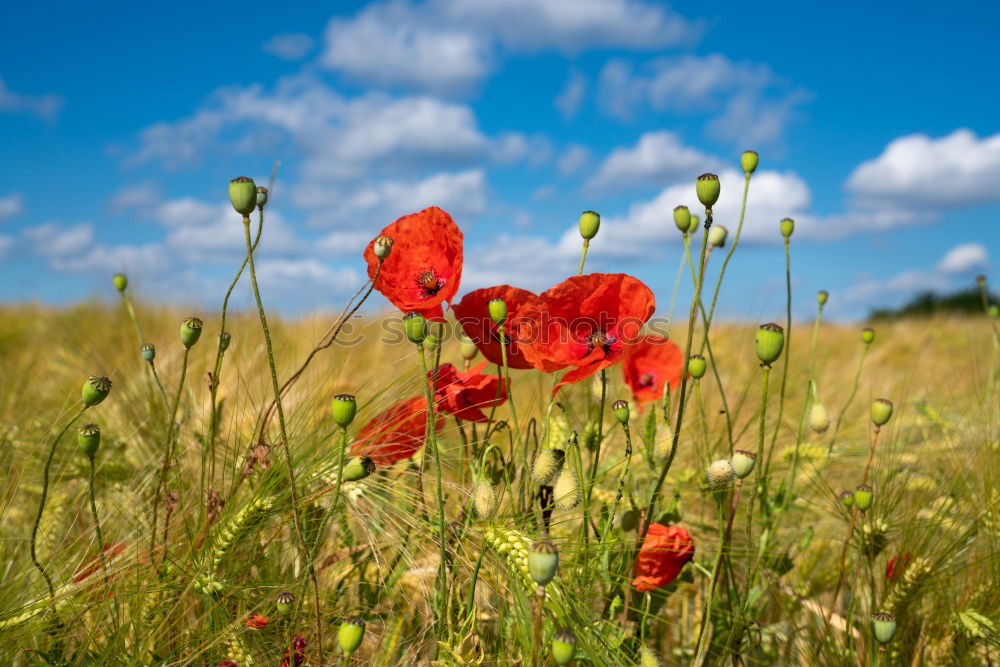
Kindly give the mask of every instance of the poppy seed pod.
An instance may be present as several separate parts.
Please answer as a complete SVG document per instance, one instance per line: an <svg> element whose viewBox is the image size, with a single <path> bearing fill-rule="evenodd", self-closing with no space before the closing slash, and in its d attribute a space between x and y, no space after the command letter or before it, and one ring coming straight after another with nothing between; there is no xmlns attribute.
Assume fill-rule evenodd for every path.
<svg viewBox="0 0 1000 667"><path fill-rule="evenodd" d="M688 371L692 378L696 379L701 379L705 374L707 367L707 363L703 356L699 355L692 355L688 361Z"/></svg>
<svg viewBox="0 0 1000 667"><path fill-rule="evenodd" d="M150 343L144 343L140 348L140 350L142 357L145 361L150 362L154 360L156 355L156 351L154 345Z"/></svg>
<svg viewBox="0 0 1000 667"><path fill-rule="evenodd" d="M883 646L891 642L896 632L897 627L896 616L888 612L880 611L872 614L871 623L873 635L878 643Z"/></svg>
<svg viewBox="0 0 1000 667"><path fill-rule="evenodd" d="M553 488L553 495L556 501L557 508L564 510L570 510L576 507L580 501L579 485L575 474L564 467L556 478Z"/></svg>
<svg viewBox="0 0 1000 667"><path fill-rule="evenodd" d="M987 311L990 318L997 319L1000 315L1000 307L995 304L991 304Z"/></svg>
<svg viewBox="0 0 1000 667"><path fill-rule="evenodd" d="M709 486L715 489L720 489L726 487L732 482L735 477L735 470L730 460L726 459L720 459L710 464L706 471L706 478Z"/></svg>
<svg viewBox="0 0 1000 667"><path fill-rule="evenodd" d="M757 152L748 150L743 152L741 156L741 166L746 175L750 175L756 170L759 160L759 156Z"/></svg>
<svg viewBox="0 0 1000 667"><path fill-rule="evenodd" d="M831 420L828 412L822 403L816 402L811 406L809 416L809 426L812 431L818 434L821 434L827 431L831 423Z"/></svg>
<svg viewBox="0 0 1000 667"><path fill-rule="evenodd" d="M532 480L535 484L540 486L545 485L553 479L561 471L565 458L565 450L554 448L542 449L535 458L532 468Z"/></svg>
<svg viewBox="0 0 1000 667"><path fill-rule="evenodd" d="M94 458L100 446L100 429L98 425L94 424L85 424L79 428L77 438L78 445L82 452L90 458Z"/></svg>
<svg viewBox="0 0 1000 667"><path fill-rule="evenodd" d="M372 474L377 468L371 458L363 454L352 458L345 464L343 471L343 479L347 482L354 482L365 478Z"/></svg>
<svg viewBox="0 0 1000 667"><path fill-rule="evenodd" d="M276 604L277 610L280 615L288 615L292 610L292 606L294 602L294 596L291 592L285 591L277 595L276 600Z"/></svg>
<svg viewBox="0 0 1000 667"><path fill-rule="evenodd" d="M373 247L373 251L377 259L384 260L389 256L392 250L394 243L393 239L384 235L378 235L374 241Z"/></svg>
<svg viewBox="0 0 1000 667"><path fill-rule="evenodd" d="M847 490L843 490L839 495L840 498L844 505L848 508L852 507L855 503L854 492Z"/></svg>
<svg viewBox="0 0 1000 667"><path fill-rule="evenodd" d="M113 284L117 291L122 292L126 290L128 283L127 278L124 274L118 273L113 276Z"/></svg>
<svg viewBox="0 0 1000 667"><path fill-rule="evenodd" d="M983 274L978 274L976 277L977 285L981 286L985 285L987 279L985 275Z"/></svg>
<svg viewBox="0 0 1000 667"><path fill-rule="evenodd" d="M258 186L256 189L256 205L258 209L263 209L266 205L268 201L269 193L269 189L263 186Z"/></svg>
<svg viewBox="0 0 1000 667"><path fill-rule="evenodd" d="M628 532L635 530L638 526L640 515L640 511L634 508L630 508L623 511L620 516L619 522L619 526L623 531Z"/></svg>
<svg viewBox="0 0 1000 667"><path fill-rule="evenodd" d="M231 203L235 210L243 216L248 217L257 205L257 189L253 179L246 177L239 177L232 180L229 185L229 195Z"/></svg>
<svg viewBox="0 0 1000 667"><path fill-rule="evenodd" d="M829 297L829 293L825 290L820 290L817 295L817 301L820 306L825 305L827 302Z"/></svg>
<svg viewBox="0 0 1000 667"><path fill-rule="evenodd" d="M362 642L364 637L366 624L364 620L359 617L351 617L342 622L338 631L338 641L340 649L345 655L350 656L358 649Z"/></svg>
<svg viewBox="0 0 1000 667"><path fill-rule="evenodd" d="M221 351L223 352L227 351L230 345L231 341L231 335L227 332L220 332L219 339L219 346Z"/></svg>
<svg viewBox="0 0 1000 667"><path fill-rule="evenodd" d="M873 487L867 484L857 486L854 492L854 503L861 512L865 512L871 507L873 500Z"/></svg>
<svg viewBox="0 0 1000 667"><path fill-rule="evenodd" d="M692 214L690 217L687 233L691 235L695 234L697 232L700 222L700 216Z"/></svg>
<svg viewBox="0 0 1000 667"><path fill-rule="evenodd" d="M549 540L532 543L528 551L528 567L531 578L538 585L544 587L553 580L558 570L559 559L558 548Z"/></svg>
<svg viewBox="0 0 1000 667"><path fill-rule="evenodd" d="M789 239L792 235L794 231L795 223L793 219L789 218L785 218L780 221L780 230L782 235L785 239Z"/></svg>
<svg viewBox="0 0 1000 667"><path fill-rule="evenodd" d="M628 424L630 415L629 403L625 400L617 400L612 403L612 410L615 417L621 425Z"/></svg>
<svg viewBox="0 0 1000 667"><path fill-rule="evenodd" d="M783 327L774 323L769 323L760 326L756 335L755 341L756 353L761 362L765 365L768 366L779 358L783 348L784 340Z"/></svg>
<svg viewBox="0 0 1000 667"><path fill-rule="evenodd" d="M555 663L560 666L567 665L574 659L578 641L575 635L566 628L555 633L553 636L551 648L552 657Z"/></svg>
<svg viewBox="0 0 1000 667"><path fill-rule="evenodd" d="M720 247L724 246L727 237L728 231L723 225L714 225L709 231L707 240L709 245L715 247Z"/></svg>
<svg viewBox="0 0 1000 667"><path fill-rule="evenodd" d="M183 321L180 327L180 339L183 345L189 349L195 345L198 341L202 332L203 324L202 320L196 317L189 317Z"/></svg>
<svg viewBox="0 0 1000 667"><path fill-rule="evenodd" d="M893 403L887 399L880 398L873 401L871 407L871 418L876 427L881 427L889 421L893 412Z"/></svg>
<svg viewBox="0 0 1000 667"><path fill-rule="evenodd" d="M356 400L353 395L345 394L340 394L333 397L332 402L332 414L334 422L342 428L346 428L353 422L357 409Z"/></svg>
<svg viewBox="0 0 1000 667"><path fill-rule="evenodd" d="M470 361L475 358L478 353L478 349L473 341L463 333L459 336L460 354L465 361Z"/></svg>
<svg viewBox="0 0 1000 667"><path fill-rule="evenodd" d="M750 475L755 466L757 455L753 452L745 450L735 450L730 462L731 462L735 476L740 479L743 479Z"/></svg>
<svg viewBox="0 0 1000 667"><path fill-rule="evenodd" d="M717 175L709 173L705 173L698 177L696 183L696 192L699 200L707 210L711 210L719 198L721 189L719 180Z"/></svg>
<svg viewBox="0 0 1000 667"><path fill-rule="evenodd" d="M427 334L426 320L422 314L418 312L411 312L403 317L403 322L404 332L409 341L418 345L422 344Z"/></svg>
<svg viewBox="0 0 1000 667"><path fill-rule="evenodd" d="M599 230L600 224L600 215L594 211L589 210L582 213L579 222L579 228L582 238L588 241L596 236Z"/></svg>
<svg viewBox="0 0 1000 667"><path fill-rule="evenodd" d="M476 483L474 492L473 505L477 516L483 519L490 519L494 517L497 511L499 504L498 496L493 486L488 481L482 480Z"/></svg>
<svg viewBox="0 0 1000 667"><path fill-rule="evenodd" d="M673 211L674 222L678 229L683 233L687 233L691 225L691 215L688 207L679 204Z"/></svg>
<svg viewBox="0 0 1000 667"><path fill-rule="evenodd" d="M82 389L82 400L85 405L89 407L99 404L106 398L110 391L112 384L109 378L104 376L92 375L85 382Z"/></svg>
<svg viewBox="0 0 1000 667"><path fill-rule="evenodd" d="M875 337L875 330L869 327L867 327L862 330L861 334L861 338L862 342L866 345L870 345L874 341Z"/></svg>
<svg viewBox="0 0 1000 667"><path fill-rule="evenodd" d="M487 305L487 310L492 321L498 326L502 325L506 321L508 313L507 304L503 298L498 297L490 300Z"/></svg>

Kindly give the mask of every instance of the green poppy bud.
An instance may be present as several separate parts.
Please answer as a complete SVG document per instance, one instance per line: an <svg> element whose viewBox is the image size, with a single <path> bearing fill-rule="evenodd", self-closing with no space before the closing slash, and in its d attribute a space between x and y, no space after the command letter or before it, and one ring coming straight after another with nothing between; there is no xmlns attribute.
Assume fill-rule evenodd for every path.
<svg viewBox="0 0 1000 667"><path fill-rule="evenodd" d="M612 403L612 410L615 417L622 425L628 424L630 415L629 404L627 400L617 400Z"/></svg>
<svg viewBox="0 0 1000 667"><path fill-rule="evenodd" d="M727 237L728 231L723 225L714 225L709 231L707 240L709 245L715 247L720 247L724 246Z"/></svg>
<svg viewBox="0 0 1000 667"><path fill-rule="evenodd" d="M85 424L79 428L77 437L78 445L82 452L90 458L94 458L100 446L100 429L98 425L94 424Z"/></svg>
<svg viewBox="0 0 1000 667"><path fill-rule="evenodd" d="M619 525L623 531L628 532L635 530L638 525L640 515L640 511L634 508L630 508L623 511L620 516Z"/></svg>
<svg viewBox="0 0 1000 667"><path fill-rule="evenodd" d="M749 151L744 151L741 157L741 166L746 175L750 175L755 171L758 165L759 157L758 152L747 150Z"/></svg>
<svg viewBox="0 0 1000 667"><path fill-rule="evenodd" d="M861 512L865 512L871 507L873 500L873 488L867 484L863 484L858 486L854 492L854 503Z"/></svg>
<svg viewBox="0 0 1000 667"><path fill-rule="evenodd" d="M143 359L148 362L154 361L156 355L155 346L150 343L145 343L140 347L140 351Z"/></svg>
<svg viewBox="0 0 1000 667"><path fill-rule="evenodd" d="M506 321L508 313L507 306L505 300L502 298L497 297L489 301L487 305L489 315L492 321L498 326L502 325Z"/></svg>
<svg viewBox="0 0 1000 667"><path fill-rule="evenodd" d="M556 664L560 666L567 665L574 659L576 653L577 643L577 638L569 629L564 629L557 632L553 635L551 650L552 656Z"/></svg>
<svg viewBox="0 0 1000 667"><path fill-rule="evenodd" d="M357 408L355 396L347 394L340 394L333 397L332 402L332 414L334 422L339 426L346 429L352 422L355 416Z"/></svg>
<svg viewBox="0 0 1000 667"><path fill-rule="evenodd" d="M821 434L827 431L831 423L831 420L828 412L822 403L816 402L811 406L809 416L809 426L816 434Z"/></svg>
<svg viewBox="0 0 1000 667"><path fill-rule="evenodd" d="M532 544L528 551L528 567L530 576L537 585L544 587L554 579L558 570L559 558L558 549L551 541L540 541Z"/></svg>
<svg viewBox="0 0 1000 667"><path fill-rule="evenodd" d="M285 591L277 595L276 600L276 605L278 613L283 616L291 613L294 601L294 596L291 592Z"/></svg>
<svg viewBox="0 0 1000 667"><path fill-rule="evenodd" d="M112 384L109 378L103 376L91 375L83 385L82 394L82 399L85 405L89 407L99 404L106 398L110 391Z"/></svg>
<svg viewBox="0 0 1000 667"><path fill-rule="evenodd" d="M827 303L830 294L826 290L822 290L818 292L817 298L818 304L822 306Z"/></svg>
<svg viewBox="0 0 1000 667"><path fill-rule="evenodd" d="M782 235L785 239L789 239L792 235L794 230L795 224L794 220L790 218L785 218L780 221L780 230Z"/></svg>
<svg viewBox="0 0 1000 667"><path fill-rule="evenodd" d="M345 464L343 472L343 479L347 482L354 482L365 478L372 474L377 468L371 458L365 455L360 455L353 457Z"/></svg>
<svg viewBox="0 0 1000 667"><path fill-rule="evenodd" d="M460 349L460 353L463 359L470 362L478 353L478 349L473 341L463 333L459 338Z"/></svg>
<svg viewBox="0 0 1000 667"><path fill-rule="evenodd" d="M978 274L976 277L977 284L980 286L984 286L986 283L987 279L985 275L983 274Z"/></svg>
<svg viewBox="0 0 1000 667"><path fill-rule="evenodd" d="M756 353L761 362L766 366L769 366L780 357L783 347L784 342L783 327L774 323L769 323L760 326L755 339Z"/></svg>
<svg viewBox="0 0 1000 667"><path fill-rule="evenodd" d="M753 452L745 450L735 450L732 457L731 462L735 476L740 479L743 479L750 475L755 466L757 455Z"/></svg>
<svg viewBox="0 0 1000 667"><path fill-rule="evenodd" d="M891 401L883 398L873 400L871 407L871 418L876 427L881 427L889 421L893 412L893 405Z"/></svg>
<svg viewBox="0 0 1000 667"><path fill-rule="evenodd" d="M896 632L897 624L895 615L883 611L872 613L871 621L872 631L876 640L880 645L884 646L891 642Z"/></svg>
<svg viewBox="0 0 1000 667"><path fill-rule="evenodd" d="M418 312L412 312L403 317L404 332L409 341L418 345L422 344L427 334L427 325L426 320L422 314Z"/></svg>
<svg viewBox="0 0 1000 667"><path fill-rule="evenodd" d="M555 499L557 508L564 510L570 510L576 507L580 501L579 485L575 474L570 470L564 467L557 476L553 488L553 495Z"/></svg>
<svg viewBox="0 0 1000 667"><path fill-rule="evenodd" d="M224 331L219 334L219 346L222 352L226 352L231 342L231 337L230 333Z"/></svg>
<svg viewBox="0 0 1000 667"><path fill-rule="evenodd" d="M426 351L431 352L435 351L440 345L440 340L435 334L431 333L426 336L423 342L423 346Z"/></svg>
<svg viewBox="0 0 1000 667"><path fill-rule="evenodd" d="M690 217L688 231L686 232L690 235L694 235L698 230L700 222L700 216L692 214Z"/></svg>
<svg viewBox="0 0 1000 667"><path fill-rule="evenodd" d="M1000 315L1000 308L997 304L993 304L988 307L987 311L990 318L997 319Z"/></svg>
<svg viewBox="0 0 1000 667"><path fill-rule="evenodd" d="M362 642L364 637L366 624L364 620L358 617L352 617L347 619L340 625L338 633L338 641L341 651L346 655L350 656L358 649Z"/></svg>
<svg viewBox="0 0 1000 667"><path fill-rule="evenodd" d="M263 186L258 186L256 189L256 205L259 210L262 210L266 205L268 201L269 193L269 189Z"/></svg>
<svg viewBox="0 0 1000 667"><path fill-rule="evenodd" d="M714 489L719 489L727 487L733 480L735 476L735 470L730 460L724 459L720 459L710 464L706 471L706 478L709 485Z"/></svg>
<svg viewBox="0 0 1000 667"><path fill-rule="evenodd" d="M583 238L588 241L597 235L600 225L600 215L593 211L588 210L583 213L580 218L579 225L580 233Z"/></svg>
<svg viewBox="0 0 1000 667"><path fill-rule="evenodd" d="M532 480L535 484L540 486L548 484L561 470L565 459L565 450L554 448L547 449L542 449L535 458L532 468Z"/></svg>
<svg viewBox="0 0 1000 667"><path fill-rule="evenodd" d="M641 646L639 654L639 667L660 667L661 663L657 654L654 650L646 646Z"/></svg>
<svg viewBox="0 0 1000 667"><path fill-rule="evenodd" d="M711 210L714 205L718 200L720 195L720 183L717 175L709 173L705 173L698 177L696 183L696 192L699 200L707 210Z"/></svg>
<svg viewBox="0 0 1000 667"><path fill-rule="evenodd" d="M861 333L861 337L862 341L865 345L870 345L874 341L875 337L875 331L871 328L864 328Z"/></svg>
<svg viewBox="0 0 1000 667"><path fill-rule="evenodd" d="M697 379L701 379L705 374L707 367L707 363L703 356L699 355L692 355L688 361L688 371L692 378Z"/></svg>
<svg viewBox="0 0 1000 667"><path fill-rule="evenodd" d="M189 349L195 345L198 341L202 332L203 324L202 320L196 317L189 317L182 322L180 329L180 339L183 345Z"/></svg>
<svg viewBox="0 0 1000 667"><path fill-rule="evenodd" d="M840 499L847 508L851 508L855 503L854 492L847 490L843 490L839 495Z"/></svg>
<svg viewBox="0 0 1000 667"><path fill-rule="evenodd" d="M483 519L490 519L494 517L499 507L499 499L494 486L484 479L475 484L474 499L474 508L477 516Z"/></svg>
<svg viewBox="0 0 1000 667"><path fill-rule="evenodd" d="M374 241L373 247L373 251L377 259L384 260L389 256L392 250L394 243L393 239L384 235L378 235Z"/></svg>
<svg viewBox="0 0 1000 667"><path fill-rule="evenodd" d="M688 207L679 204L673 211L674 220L675 224L680 231L685 234L687 233L691 225L691 215Z"/></svg>
<svg viewBox="0 0 1000 667"><path fill-rule="evenodd" d="M231 181L229 187L229 194L230 200L235 210L243 216L248 217L257 205L257 188L252 179L247 177L238 177Z"/></svg>
<svg viewBox="0 0 1000 667"><path fill-rule="evenodd" d="M113 276L113 284L117 291L122 292L126 290L128 283L127 278L124 274L118 273Z"/></svg>

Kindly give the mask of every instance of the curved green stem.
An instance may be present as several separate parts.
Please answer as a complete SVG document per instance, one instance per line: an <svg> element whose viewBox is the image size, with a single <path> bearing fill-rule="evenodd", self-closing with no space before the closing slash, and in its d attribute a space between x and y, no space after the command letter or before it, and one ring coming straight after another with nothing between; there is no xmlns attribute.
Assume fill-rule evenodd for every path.
<svg viewBox="0 0 1000 667"><path fill-rule="evenodd" d="M94 456L89 456L89 481L88 488L89 502L98 542L98 546L99 560L107 593L113 599L115 610L114 622L117 630L119 612L117 598L113 596L110 584L106 559L105 554L105 544L96 505L95 480L95 460Z"/></svg>
<svg viewBox="0 0 1000 667"><path fill-rule="evenodd" d="M589 239L584 239L582 248L582 252L580 261L578 269L578 275L582 275L585 262L589 246Z"/></svg>
<svg viewBox="0 0 1000 667"><path fill-rule="evenodd" d="M158 510L161 500L166 497L170 459L171 459L175 432L176 417L181 396L186 377L190 348L186 347L182 360L181 374L171 408L166 442L164 449L164 455L159 482L154 498L153 517L151 528L151 553L155 557L157 524L158 520ZM164 543L163 547L164 551L162 562L166 563L168 546ZM166 535L166 524L163 529Z"/></svg>

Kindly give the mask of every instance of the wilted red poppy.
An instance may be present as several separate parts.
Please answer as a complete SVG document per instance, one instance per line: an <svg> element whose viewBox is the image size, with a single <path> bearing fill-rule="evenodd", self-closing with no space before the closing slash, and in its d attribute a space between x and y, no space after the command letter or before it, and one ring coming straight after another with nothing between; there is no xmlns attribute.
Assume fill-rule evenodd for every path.
<svg viewBox="0 0 1000 667"><path fill-rule="evenodd" d="M488 418L481 409L503 404L507 399L507 383L501 385L497 376L482 374L487 362L482 362L468 371L459 373L452 364L448 363L440 365L437 370L428 372L428 379L433 380L436 394L436 408L464 420L476 422L487 422Z"/></svg>
<svg viewBox="0 0 1000 667"><path fill-rule="evenodd" d="M264 627L268 624L269 620L268 618L262 615L258 614L254 614L249 617L246 623L248 628L260 628Z"/></svg>
<svg viewBox="0 0 1000 667"><path fill-rule="evenodd" d="M493 298L503 298L507 306L508 318L505 327L505 334L508 340L507 351L507 360L509 368L528 369L534 366L525 358L520 348L519 323L527 309L538 300L538 296L529 291L506 285L502 285L473 291L465 295L458 304L451 305L457 319L466 334L474 343L488 361L498 365L502 364L501 342L498 328L488 314L487 305Z"/></svg>
<svg viewBox="0 0 1000 667"><path fill-rule="evenodd" d="M427 400L423 397L416 397L396 403L363 426L351 446L352 454L367 454L377 466L386 466L401 460L411 458L423 445L425 441L427 416ZM436 431L444 426L443 417L437 416Z"/></svg>
<svg viewBox="0 0 1000 667"><path fill-rule="evenodd" d="M527 308L519 323L520 347L526 359L536 368L545 372L552 372L571 366L577 367L563 376L553 391L564 385L579 382L622 360L627 350L639 340L640 330L655 310L655 299L651 290L639 280L624 274L590 274L570 278L540 295L538 301Z"/></svg>
<svg viewBox="0 0 1000 667"><path fill-rule="evenodd" d="M638 556L635 569L636 576L631 584L639 591L650 591L667 585L676 579L685 564L693 558L695 550L694 542L688 532L680 526L666 526L656 523L651 523Z"/></svg>
<svg viewBox="0 0 1000 667"><path fill-rule="evenodd" d="M418 213L403 216L382 230L380 234L392 238L394 242L391 253L384 261L375 288L403 312L421 312L428 320L443 321L442 303L451 301L459 287L463 263L463 235L448 213L437 207L430 207ZM374 278L378 264L373 241L369 243L364 252L369 278Z"/></svg>
<svg viewBox="0 0 1000 667"><path fill-rule="evenodd" d="M76 572L73 577L74 583L79 583L92 575L101 568L101 560L99 556L95 556L91 561ZM105 545L103 552L106 559L110 559L120 555L124 552L126 544L120 542Z"/></svg>
<svg viewBox="0 0 1000 667"><path fill-rule="evenodd" d="M625 382L630 388L637 403L642 404L661 398L668 383L672 391L680 382L683 366L683 353L676 344L663 337L655 335L646 335L641 338L629 351L622 365Z"/></svg>
<svg viewBox="0 0 1000 667"><path fill-rule="evenodd" d="M911 561L912 556L910 553L904 552L890 559L887 564L886 573L886 578L892 580L899 576L904 571Z"/></svg>
<svg viewBox="0 0 1000 667"><path fill-rule="evenodd" d="M304 637L297 635L293 635L294 661L294 665L297 666L303 663L305 656L304 650L306 643ZM291 667L289 660L289 651L286 647L282 663L282 667Z"/></svg>

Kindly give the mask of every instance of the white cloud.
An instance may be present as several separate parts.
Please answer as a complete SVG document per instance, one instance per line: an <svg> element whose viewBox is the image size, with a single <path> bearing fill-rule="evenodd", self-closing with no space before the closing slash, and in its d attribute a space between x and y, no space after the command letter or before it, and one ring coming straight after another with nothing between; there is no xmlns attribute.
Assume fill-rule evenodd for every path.
<svg viewBox="0 0 1000 667"><path fill-rule="evenodd" d="M644 133L635 146L615 149L604 161L587 183L587 187L596 189L623 188L668 182L685 176L693 178L699 174L719 168L719 160L683 144L675 134L666 131Z"/></svg>
<svg viewBox="0 0 1000 667"><path fill-rule="evenodd" d="M585 76L578 71L573 71L570 75L565 87L554 100L554 104L558 110L560 110L564 117L569 118L575 116L585 100L587 89L587 80Z"/></svg>
<svg viewBox="0 0 1000 667"><path fill-rule="evenodd" d="M572 175L584 167L591 159L590 151L583 145L575 144L568 147L561 156L558 164L559 172L564 176Z"/></svg>
<svg viewBox="0 0 1000 667"><path fill-rule="evenodd" d="M4 235L0 235L0 258L5 257L7 253L13 245L13 239L9 236Z"/></svg>
<svg viewBox="0 0 1000 667"><path fill-rule="evenodd" d="M286 260L272 259L256 262L256 271L259 282L267 285L269 290L284 292L291 292L309 290L324 290L340 293L355 289L361 285L362 279L358 272L347 268L336 269L312 259L296 260Z"/></svg>
<svg viewBox="0 0 1000 667"><path fill-rule="evenodd" d="M949 274L956 274L967 273L985 268L988 264L988 252L985 246L977 243L966 243L953 247L939 262L936 268L938 272Z"/></svg>
<svg viewBox="0 0 1000 667"><path fill-rule="evenodd" d="M920 133L893 139L879 157L863 163L852 172L847 183L848 189L860 199L884 206L900 206L910 209L925 207L941 208L973 205L1000 200L1000 133L980 139L969 129L959 129L946 136L936 139Z"/></svg>
<svg viewBox="0 0 1000 667"><path fill-rule="evenodd" d="M274 36L263 45L264 51L285 60L301 60L312 51L315 41L312 37L304 33L281 33Z"/></svg>
<svg viewBox="0 0 1000 667"><path fill-rule="evenodd" d="M23 229L23 236L36 254L49 258L63 258L81 254L94 244L94 227L88 223L82 223L67 227L54 222L51 222Z"/></svg>
<svg viewBox="0 0 1000 667"><path fill-rule="evenodd" d="M17 113L25 113L38 116L47 119L52 119L58 114L64 103L64 99L60 96L52 94L34 95L16 92L8 87L1 77L0 79L0 112Z"/></svg>
<svg viewBox="0 0 1000 667"><path fill-rule="evenodd" d="M545 136L540 134L527 135L519 132L509 132L501 135L493 141L489 156L494 162L501 164L507 164L524 161L533 166L543 164L551 157L552 149L551 141Z"/></svg>
<svg viewBox="0 0 1000 667"><path fill-rule="evenodd" d="M24 210L24 199L21 193L15 192L5 197L0 197L0 222L21 214Z"/></svg>
<svg viewBox="0 0 1000 667"><path fill-rule="evenodd" d="M113 213L120 213L131 210L148 208L157 204L160 198L159 191L154 183L140 183L121 188L109 198L107 208Z"/></svg>

